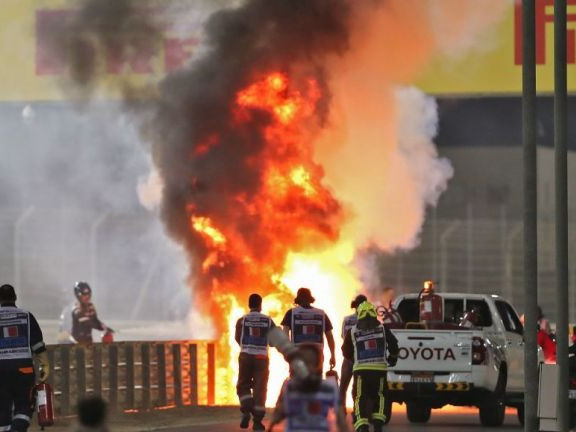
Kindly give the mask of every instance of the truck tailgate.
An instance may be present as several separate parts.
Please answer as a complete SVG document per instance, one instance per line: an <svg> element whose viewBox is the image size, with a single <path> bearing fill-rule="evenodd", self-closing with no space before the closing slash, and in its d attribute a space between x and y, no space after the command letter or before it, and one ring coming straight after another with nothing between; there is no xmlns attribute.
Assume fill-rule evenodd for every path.
<svg viewBox="0 0 576 432"><path fill-rule="evenodd" d="M392 370L416 372L420 371L441 372L466 372L471 371L472 343L473 331L447 330L392 330L397 339L400 351L398 363Z"/></svg>

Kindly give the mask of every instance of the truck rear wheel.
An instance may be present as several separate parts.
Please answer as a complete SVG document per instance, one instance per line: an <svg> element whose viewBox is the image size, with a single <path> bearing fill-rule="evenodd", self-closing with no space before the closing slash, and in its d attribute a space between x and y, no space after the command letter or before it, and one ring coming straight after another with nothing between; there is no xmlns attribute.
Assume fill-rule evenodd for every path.
<svg viewBox="0 0 576 432"><path fill-rule="evenodd" d="M479 413L480 421L483 426L494 427L498 427L503 424L505 417L505 405L504 400L507 378L507 370L505 365L502 365L499 372L498 380L495 391L486 396L479 407Z"/></svg>
<svg viewBox="0 0 576 432"><path fill-rule="evenodd" d="M498 427L502 425L504 421L505 415L505 406L504 402L500 399L496 399L492 400L486 400L479 408L479 413L480 421L483 426L492 427Z"/></svg>
<svg viewBox="0 0 576 432"><path fill-rule="evenodd" d="M524 426L524 404L517 406L517 413L518 419L521 425Z"/></svg>
<svg viewBox="0 0 576 432"><path fill-rule="evenodd" d="M406 402L406 411L408 420L412 423L426 423L430 419L431 413L431 407L418 402Z"/></svg>
<svg viewBox="0 0 576 432"><path fill-rule="evenodd" d="M480 423L484 426L489 426L493 427L502 426L502 424L506 415L506 406L504 403L504 396L506 393L506 383L508 379L508 375L506 365L502 364L500 367L500 371L498 374L498 381L496 384L496 388L493 392L486 396L478 408L480 408Z"/></svg>

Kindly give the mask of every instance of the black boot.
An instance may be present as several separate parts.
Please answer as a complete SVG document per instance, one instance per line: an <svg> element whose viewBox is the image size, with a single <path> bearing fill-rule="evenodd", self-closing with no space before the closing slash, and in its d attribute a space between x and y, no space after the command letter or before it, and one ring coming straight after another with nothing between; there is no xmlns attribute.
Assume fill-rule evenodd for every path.
<svg viewBox="0 0 576 432"><path fill-rule="evenodd" d="M266 429L262 422L262 421L263 420L254 418L253 422L253 426L252 430L255 431L263 431Z"/></svg>
<svg viewBox="0 0 576 432"><path fill-rule="evenodd" d="M384 428L384 422L379 420L375 420L372 424L373 424L373 431L376 432L383 432Z"/></svg>
<svg viewBox="0 0 576 432"><path fill-rule="evenodd" d="M249 426L250 421L251 417L249 413L243 413L242 416L240 424L240 428L243 429L247 429Z"/></svg>

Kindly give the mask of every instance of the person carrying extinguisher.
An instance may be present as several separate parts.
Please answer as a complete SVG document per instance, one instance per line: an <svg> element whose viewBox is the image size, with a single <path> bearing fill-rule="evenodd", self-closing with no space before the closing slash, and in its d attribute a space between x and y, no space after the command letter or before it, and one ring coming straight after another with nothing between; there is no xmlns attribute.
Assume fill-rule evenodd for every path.
<svg viewBox="0 0 576 432"><path fill-rule="evenodd" d="M247 429L252 415L253 421L253 431L266 430L262 422L265 415L265 406L269 373L268 344L268 335L270 330L274 328L275 324L271 318L261 312L262 304L262 297L257 294L251 294L248 301L250 312L239 319L236 324L235 339L241 349L239 357L239 372L237 384L237 394L239 398L242 415L240 429Z"/></svg>
<svg viewBox="0 0 576 432"><path fill-rule="evenodd" d="M0 290L0 431L25 432L29 426L34 407L33 390L35 383L35 375L32 356L36 356L40 364L40 381L45 382L49 374L49 363L41 329L36 319L31 313L16 306L17 297L14 288L10 285L1 285Z"/></svg>
<svg viewBox="0 0 576 432"><path fill-rule="evenodd" d="M89 284L85 282L76 282L74 288L74 292L78 302L75 306L72 312L72 338L76 343L87 344L93 342L92 334L92 330L95 329L105 332L105 337L109 339L113 330L106 326L98 317L95 307L91 301L92 290Z"/></svg>
<svg viewBox="0 0 576 432"><path fill-rule="evenodd" d="M390 330L378 320L376 308L370 302L363 302L358 308L358 322L346 335L342 348L344 357L353 362L354 381L353 385L354 403L354 427L357 432L368 432L371 423L375 432L381 432L387 420L389 413L386 408L387 378L387 368L395 366L398 358L399 349L397 340Z"/></svg>

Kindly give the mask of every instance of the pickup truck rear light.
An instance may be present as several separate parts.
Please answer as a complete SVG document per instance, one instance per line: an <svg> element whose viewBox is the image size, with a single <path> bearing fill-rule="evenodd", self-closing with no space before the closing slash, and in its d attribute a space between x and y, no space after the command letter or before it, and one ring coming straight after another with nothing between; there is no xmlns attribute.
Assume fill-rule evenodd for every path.
<svg viewBox="0 0 576 432"><path fill-rule="evenodd" d="M486 348L484 340L480 337L473 337L472 342L472 365L478 365L485 364L487 359L486 352Z"/></svg>
<svg viewBox="0 0 576 432"><path fill-rule="evenodd" d="M570 388L572 389L576 389L576 378L572 378L570 381Z"/></svg>

